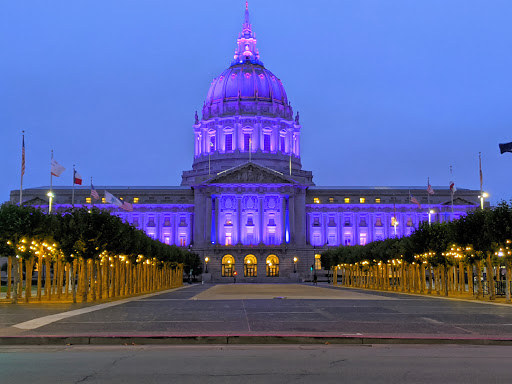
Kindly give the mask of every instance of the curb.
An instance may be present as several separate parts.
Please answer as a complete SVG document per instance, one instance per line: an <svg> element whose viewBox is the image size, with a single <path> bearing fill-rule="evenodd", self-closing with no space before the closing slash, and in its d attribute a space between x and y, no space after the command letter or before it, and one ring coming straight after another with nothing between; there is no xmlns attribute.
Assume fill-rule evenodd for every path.
<svg viewBox="0 0 512 384"><path fill-rule="evenodd" d="M254 344L333 344L356 345L393 344L446 345L450 344L461 345L495 345L512 346L512 338L468 338L446 337L431 338L427 337L399 337L365 336L323 336L301 335L171 335L137 336L122 335L118 336L8 336L0 337L0 346L43 345L51 346L56 345L231 345Z"/></svg>

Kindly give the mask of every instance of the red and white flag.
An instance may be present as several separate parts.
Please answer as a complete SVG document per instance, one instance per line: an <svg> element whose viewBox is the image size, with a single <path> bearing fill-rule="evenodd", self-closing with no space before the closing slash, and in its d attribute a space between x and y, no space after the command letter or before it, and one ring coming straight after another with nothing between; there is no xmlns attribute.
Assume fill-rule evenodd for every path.
<svg viewBox="0 0 512 384"><path fill-rule="evenodd" d="M58 177L65 171L65 168L56 161L57 160L52 159L51 164L51 175Z"/></svg>
<svg viewBox="0 0 512 384"><path fill-rule="evenodd" d="M411 196L410 201L412 203L417 204L420 209L421 207L421 205L417 199L413 196Z"/></svg>
<svg viewBox="0 0 512 384"><path fill-rule="evenodd" d="M456 191L457 190L453 181L450 181L449 187L452 194L454 194Z"/></svg>
<svg viewBox="0 0 512 384"><path fill-rule="evenodd" d="M428 194L433 195L435 193L431 185L430 186L429 178L428 181L427 190Z"/></svg>
<svg viewBox="0 0 512 384"><path fill-rule="evenodd" d="M133 211L133 205L131 203L125 202L123 200L122 206L121 204L120 208L126 211L131 212Z"/></svg>
<svg viewBox="0 0 512 384"><path fill-rule="evenodd" d="M79 173L74 170L74 176L73 180L74 184L81 185L82 185L82 177Z"/></svg>
<svg viewBox="0 0 512 384"><path fill-rule="evenodd" d="M100 198L98 193L92 183L91 181L91 197L96 200L99 200Z"/></svg>
<svg viewBox="0 0 512 384"><path fill-rule="evenodd" d="M21 177L23 177L25 172L25 147L24 140L24 136L23 134L22 145L22 155L21 172Z"/></svg>

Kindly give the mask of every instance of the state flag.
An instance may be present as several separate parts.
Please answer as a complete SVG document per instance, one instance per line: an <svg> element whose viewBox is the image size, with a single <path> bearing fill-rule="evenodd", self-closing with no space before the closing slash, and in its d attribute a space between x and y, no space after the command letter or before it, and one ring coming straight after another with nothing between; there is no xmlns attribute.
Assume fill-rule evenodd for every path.
<svg viewBox="0 0 512 384"><path fill-rule="evenodd" d="M65 171L65 168L56 161L57 160L52 159L51 164L51 175L58 177Z"/></svg>
<svg viewBox="0 0 512 384"><path fill-rule="evenodd" d="M74 184L81 185L82 185L82 177L79 173L74 170L74 176L73 180Z"/></svg>
<svg viewBox="0 0 512 384"><path fill-rule="evenodd" d="M113 195L107 191L105 191L105 199L106 203L115 205L122 208L123 202Z"/></svg>

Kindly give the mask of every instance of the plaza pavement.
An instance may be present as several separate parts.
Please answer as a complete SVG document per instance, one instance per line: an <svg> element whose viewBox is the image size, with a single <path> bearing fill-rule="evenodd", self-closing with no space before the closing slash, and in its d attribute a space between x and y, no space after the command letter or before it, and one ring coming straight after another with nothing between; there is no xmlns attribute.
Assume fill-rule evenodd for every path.
<svg viewBox="0 0 512 384"><path fill-rule="evenodd" d="M335 343L358 344L393 343L439 343L512 345L512 306L503 304L337 287L327 285L289 284L228 284L210 285L194 284L171 290L125 299L100 303L58 304L0 304L0 345L27 344L166 344L194 343L215 344L257 343Z"/></svg>

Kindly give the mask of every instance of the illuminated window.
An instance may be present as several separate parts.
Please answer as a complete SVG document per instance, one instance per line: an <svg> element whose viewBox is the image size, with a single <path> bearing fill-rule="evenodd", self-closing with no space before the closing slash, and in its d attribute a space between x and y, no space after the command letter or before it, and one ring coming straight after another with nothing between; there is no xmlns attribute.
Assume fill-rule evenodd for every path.
<svg viewBox="0 0 512 384"><path fill-rule="evenodd" d="M133 203L139 203L139 198L138 197L134 197L133 199Z"/></svg>
<svg viewBox="0 0 512 384"><path fill-rule="evenodd" d="M118 198L121 200L124 200L124 198L122 197Z"/></svg>
<svg viewBox="0 0 512 384"><path fill-rule="evenodd" d="M214 152L215 150L215 136L210 136L210 148L209 152Z"/></svg>
<svg viewBox="0 0 512 384"><path fill-rule="evenodd" d="M257 275L257 260L255 256L253 255L247 255L244 260L244 276L247 277L256 277Z"/></svg>
<svg viewBox="0 0 512 384"><path fill-rule="evenodd" d="M350 198L349 197L345 197L344 200L345 203L350 203Z"/></svg>
<svg viewBox="0 0 512 384"><path fill-rule="evenodd" d="M249 151L251 146L251 135L249 134L244 134L244 151Z"/></svg>
<svg viewBox="0 0 512 384"><path fill-rule="evenodd" d="M223 277L232 277L235 267L235 259L230 255L225 255L222 259L222 270L221 272Z"/></svg>
<svg viewBox="0 0 512 384"><path fill-rule="evenodd" d="M334 198L332 197L329 198L329 203L334 203Z"/></svg>
<svg viewBox="0 0 512 384"><path fill-rule="evenodd" d="M264 134L264 146L263 150L267 152L270 152L270 138L271 140L270 134Z"/></svg>
<svg viewBox="0 0 512 384"><path fill-rule="evenodd" d="M375 198L375 203L379 203L377 204L381 203L381 198Z"/></svg>
<svg viewBox="0 0 512 384"><path fill-rule="evenodd" d="M86 197L86 203L89 204L91 203L91 198L90 197Z"/></svg>
<svg viewBox="0 0 512 384"><path fill-rule="evenodd" d="M102 197L101 201L103 202L101 203L106 203L106 201L105 197Z"/></svg>
<svg viewBox="0 0 512 384"><path fill-rule="evenodd" d="M360 203L365 203L366 199L364 197L360 197Z"/></svg>
<svg viewBox="0 0 512 384"><path fill-rule="evenodd" d="M320 270L322 269L321 262L321 255L319 254L315 254L315 270Z"/></svg>
<svg viewBox="0 0 512 384"><path fill-rule="evenodd" d="M266 276L269 277L278 277L279 275L279 258L275 255L269 255L266 260Z"/></svg>
<svg viewBox="0 0 512 384"><path fill-rule="evenodd" d="M232 134L226 134L225 137L225 152L232 151Z"/></svg>
<svg viewBox="0 0 512 384"><path fill-rule="evenodd" d="M225 238L225 245L228 246L232 245L232 237L231 233L226 233Z"/></svg>
<svg viewBox="0 0 512 384"><path fill-rule="evenodd" d="M320 199L318 197L314 197L314 203L316 204L320 204Z"/></svg>
<svg viewBox="0 0 512 384"><path fill-rule="evenodd" d="M280 138L280 149L282 153L285 153L285 138L286 137L282 136Z"/></svg>

